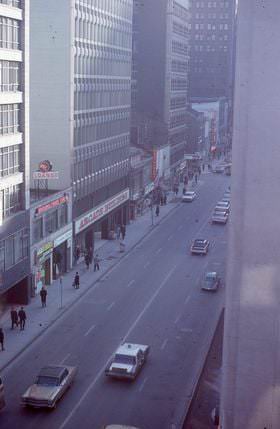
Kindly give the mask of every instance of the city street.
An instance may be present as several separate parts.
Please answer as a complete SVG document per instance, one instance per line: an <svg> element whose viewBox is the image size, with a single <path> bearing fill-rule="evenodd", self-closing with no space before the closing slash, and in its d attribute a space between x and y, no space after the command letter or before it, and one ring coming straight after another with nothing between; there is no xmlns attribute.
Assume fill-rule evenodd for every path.
<svg viewBox="0 0 280 429"><path fill-rule="evenodd" d="M231 182L223 175L206 174L201 176L197 199L191 203L183 203L162 223L90 290L60 319L24 352L3 374L5 385L7 407L0 415L1 429L22 428L35 429L76 429L79 424L85 429L101 429L104 424L114 423L131 424L143 429L179 428L183 421L185 407L189 400L206 354L224 302L224 282L216 294L200 291L200 282L205 270L217 270L224 280L227 239L227 226L209 224L213 208ZM45 364L59 364L78 365L78 375L73 385L54 411L20 409L20 396L33 381L39 369ZM112 381L104 376L104 368L122 340L150 345L150 353L146 364L135 382ZM210 249L207 256L191 256L190 245L193 238L206 238L210 240Z"/></svg>

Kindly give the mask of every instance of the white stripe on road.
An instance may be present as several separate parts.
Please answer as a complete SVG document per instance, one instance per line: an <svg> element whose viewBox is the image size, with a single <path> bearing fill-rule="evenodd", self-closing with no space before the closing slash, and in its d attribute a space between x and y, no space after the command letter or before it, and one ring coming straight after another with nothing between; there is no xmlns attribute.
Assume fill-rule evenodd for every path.
<svg viewBox="0 0 280 429"><path fill-rule="evenodd" d="M113 302L107 307L107 311L110 311L113 307L115 304L115 302Z"/></svg>
<svg viewBox="0 0 280 429"><path fill-rule="evenodd" d="M156 254L159 254L162 250L162 248L159 248L156 252Z"/></svg>
<svg viewBox="0 0 280 429"><path fill-rule="evenodd" d="M139 386L139 391L140 393L143 389L146 382L148 378L145 378L140 387Z"/></svg>
<svg viewBox="0 0 280 429"><path fill-rule="evenodd" d="M91 332L91 331L95 329L96 325L92 325L84 335L84 336L88 336Z"/></svg>
<svg viewBox="0 0 280 429"><path fill-rule="evenodd" d="M182 315L178 315L175 321L174 320L174 324L177 324L181 316Z"/></svg>
<svg viewBox="0 0 280 429"><path fill-rule="evenodd" d="M62 360L60 363L61 366L68 358L69 358L71 354L69 352Z"/></svg>
<svg viewBox="0 0 280 429"><path fill-rule="evenodd" d="M135 282L135 279L132 280L128 283L127 288L131 287Z"/></svg>
<svg viewBox="0 0 280 429"><path fill-rule="evenodd" d="M168 339L165 339L161 346L161 350L162 350L166 347L168 340Z"/></svg>
<svg viewBox="0 0 280 429"><path fill-rule="evenodd" d="M76 403L72 410L60 426L59 429L64 429L83 402L99 379L103 374L106 367L107 367L114 355L113 353L104 365L97 374L93 381L90 384L84 393ZM147 303L134 322L121 342L125 342L127 338L141 319L153 302L167 282L177 267L177 264L167 275L163 281Z"/></svg>

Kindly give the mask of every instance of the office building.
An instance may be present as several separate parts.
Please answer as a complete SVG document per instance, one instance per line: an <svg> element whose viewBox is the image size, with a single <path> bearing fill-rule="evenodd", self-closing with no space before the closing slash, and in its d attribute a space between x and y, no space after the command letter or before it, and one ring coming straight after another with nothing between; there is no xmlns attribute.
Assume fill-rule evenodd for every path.
<svg viewBox="0 0 280 429"><path fill-rule="evenodd" d="M31 172L36 171L41 161L45 159L51 162L56 178L48 181L48 189L63 190L73 187L73 212L75 243L83 248L94 248L94 233L99 232L103 238L107 238L117 223L126 223L128 215L129 185L128 181L129 163L131 88L132 0L118 0L107 2L96 0L47 0L31 0L31 80L32 84L31 97L31 143L32 147Z"/></svg>
<svg viewBox="0 0 280 429"><path fill-rule="evenodd" d="M156 152L160 148L165 148L165 158L168 162L164 171L165 178L175 173L176 169L183 159L187 144L187 128L186 119L188 87L189 53L189 35L190 13L188 0L146 0L138 1L134 0L133 32L133 62L132 85L132 144L147 148ZM154 158L158 158L156 153Z"/></svg>
<svg viewBox="0 0 280 429"><path fill-rule="evenodd" d="M29 221L28 217L29 201L29 0L0 0L0 135L0 293L1 301L24 303L28 301L29 277Z"/></svg>

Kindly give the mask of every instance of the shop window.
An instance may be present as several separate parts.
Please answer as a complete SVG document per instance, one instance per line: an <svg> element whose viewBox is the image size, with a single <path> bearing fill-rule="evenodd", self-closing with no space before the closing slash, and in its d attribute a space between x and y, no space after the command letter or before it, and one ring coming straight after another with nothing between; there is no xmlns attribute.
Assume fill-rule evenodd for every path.
<svg viewBox="0 0 280 429"><path fill-rule="evenodd" d="M55 232L58 228L58 214L57 210L47 214L45 218L45 235L51 234L51 233Z"/></svg>
<svg viewBox="0 0 280 429"><path fill-rule="evenodd" d="M68 221L67 216L67 204L64 204L60 206L58 215L59 217L59 228L60 228L67 224Z"/></svg>
<svg viewBox="0 0 280 429"><path fill-rule="evenodd" d="M43 219L41 218L37 218L33 223L33 243L35 243L39 241L43 238Z"/></svg>
<svg viewBox="0 0 280 429"><path fill-rule="evenodd" d="M14 236L9 236L5 241L5 268L6 270L10 268L14 265Z"/></svg>

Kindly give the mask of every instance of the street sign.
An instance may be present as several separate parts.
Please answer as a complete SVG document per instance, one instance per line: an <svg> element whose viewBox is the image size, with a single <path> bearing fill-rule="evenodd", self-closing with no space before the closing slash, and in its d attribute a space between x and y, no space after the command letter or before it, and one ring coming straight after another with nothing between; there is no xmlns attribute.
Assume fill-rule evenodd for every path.
<svg viewBox="0 0 280 429"><path fill-rule="evenodd" d="M33 179L36 180L55 180L59 179L59 172L57 171L48 171L44 172L40 171L35 171L37 172L33 172Z"/></svg>

